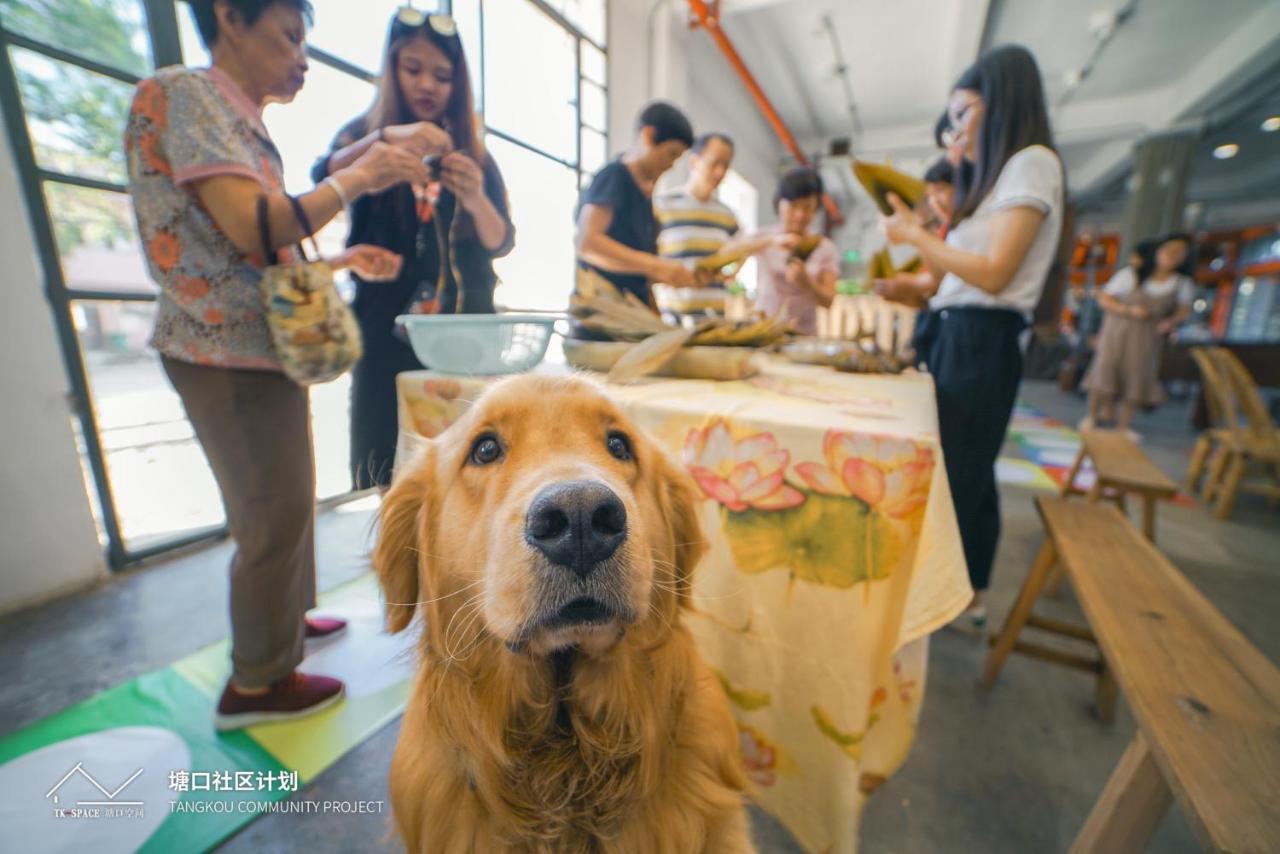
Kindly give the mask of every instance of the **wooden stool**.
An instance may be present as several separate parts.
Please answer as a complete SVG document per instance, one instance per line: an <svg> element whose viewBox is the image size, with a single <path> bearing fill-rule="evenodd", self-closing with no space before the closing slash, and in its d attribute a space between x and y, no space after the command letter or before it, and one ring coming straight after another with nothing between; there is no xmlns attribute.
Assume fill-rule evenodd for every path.
<svg viewBox="0 0 1280 854"><path fill-rule="evenodd" d="M1138 729L1074 843L1072 853L1143 851L1173 797L1207 850L1238 852L1280 852L1280 672L1145 539L1112 507L1041 496L1035 500L1048 534L1045 545L989 655L982 682L992 686L1010 652L1020 647L1016 637L1024 625L1045 627L1029 618L1052 561L1061 561L1092 630L1082 629L1100 649L1099 701L1107 679L1112 703L1118 685L1133 712Z"/></svg>
<svg viewBox="0 0 1280 854"><path fill-rule="evenodd" d="M1157 500L1173 498L1177 491L1177 485L1156 466L1133 441L1120 431L1110 430L1087 430L1081 433L1081 447L1062 488L1062 496L1087 494L1075 485L1075 480L1086 458L1091 459L1096 475L1095 483L1087 495L1091 502L1103 497L1111 497L1121 510L1126 510L1126 495L1133 494L1140 498L1142 505L1142 531L1150 540L1155 541L1155 504Z"/></svg>

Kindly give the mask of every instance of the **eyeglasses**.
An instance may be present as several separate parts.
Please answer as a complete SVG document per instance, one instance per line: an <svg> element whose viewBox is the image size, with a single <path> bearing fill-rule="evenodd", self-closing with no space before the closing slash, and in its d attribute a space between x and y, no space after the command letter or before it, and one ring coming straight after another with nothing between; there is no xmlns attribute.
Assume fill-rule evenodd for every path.
<svg viewBox="0 0 1280 854"><path fill-rule="evenodd" d="M439 36L447 38L458 36L456 23L451 16L442 14L429 14L410 5L406 5L398 8L392 23L393 34L401 34L407 31L415 30L427 25Z"/></svg>

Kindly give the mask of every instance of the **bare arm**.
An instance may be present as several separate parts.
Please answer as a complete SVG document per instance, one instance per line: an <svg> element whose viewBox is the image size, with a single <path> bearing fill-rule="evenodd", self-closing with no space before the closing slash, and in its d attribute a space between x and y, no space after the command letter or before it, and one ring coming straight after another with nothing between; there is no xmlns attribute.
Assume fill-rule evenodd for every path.
<svg viewBox="0 0 1280 854"><path fill-rule="evenodd" d="M452 140L444 130L429 122L416 122L410 124L389 126L371 132L349 144L332 152L327 161L329 175L335 173L352 165L378 141L402 148L419 158L447 153L451 150Z"/></svg>
<svg viewBox="0 0 1280 854"><path fill-rule="evenodd" d="M1149 316L1148 310L1140 305L1126 303L1109 294L1103 292L1098 295L1098 303L1104 310L1118 315L1142 319Z"/></svg>
<svg viewBox="0 0 1280 854"><path fill-rule="evenodd" d="M747 255L755 255L772 245L776 245L789 251L794 248L800 239L798 235L786 234L766 234L751 236L742 236L733 238L722 247L720 252L727 253L741 253Z"/></svg>
<svg viewBox="0 0 1280 854"><path fill-rule="evenodd" d="M1159 332L1166 335L1171 333L1179 327L1191 315L1191 307L1187 305L1179 304L1171 315L1160 322L1157 327Z"/></svg>
<svg viewBox="0 0 1280 854"><path fill-rule="evenodd" d="M924 308L930 298L936 294L942 278L927 267L916 273L900 273L888 279L875 279L873 285L875 292L885 299L915 308Z"/></svg>
<svg viewBox="0 0 1280 854"><path fill-rule="evenodd" d="M379 139L380 131L374 131L346 146L330 153L328 159L328 172L332 174L352 165Z"/></svg>
<svg viewBox="0 0 1280 854"><path fill-rule="evenodd" d="M802 261L798 259L791 259L788 263L787 276L791 283L808 291L819 305L825 308L830 306L834 300L835 292L836 273L829 270L823 270L815 277L809 274Z"/></svg>
<svg viewBox="0 0 1280 854"><path fill-rule="evenodd" d="M494 253L507 244L509 236L509 224L493 203L485 191L483 170L470 156L460 152L453 152L442 160L442 184L456 195L460 204L471 216L474 222L478 239L487 251Z"/></svg>
<svg viewBox="0 0 1280 854"><path fill-rule="evenodd" d="M243 255L254 255L262 250L258 224L257 201L264 194L262 185L257 181L241 175L218 175L195 182L193 187L201 203L219 229ZM421 186L427 182L427 171L420 159L406 151L383 143L375 143L356 163L331 175L329 180L342 186L342 192L349 200L367 192L378 192L397 183L408 182ZM272 249L295 244L305 235L285 194L279 191L266 194L268 219ZM326 183L297 198L312 228L317 230L330 221L342 207L342 199L331 183Z"/></svg>
<svg viewBox="0 0 1280 854"><path fill-rule="evenodd" d="M611 272L646 276L648 279L679 287L691 287L703 283L704 277L677 260L665 258L628 247L604 234L612 221L613 211L605 206L587 204L582 207L577 224L576 249L578 258L592 265ZM709 280L712 276L705 273L705 279Z"/></svg>
<svg viewBox="0 0 1280 854"><path fill-rule="evenodd" d="M613 213L612 208L588 204L582 207L577 222L576 249L579 258L601 269L619 273L652 276L655 270L655 263L659 260L656 256L630 248L607 236L606 232L612 221Z"/></svg>
<svg viewBox="0 0 1280 854"><path fill-rule="evenodd" d="M1100 292L1097 297L1098 305L1105 311L1117 314L1128 315L1130 306L1122 302L1110 294L1104 292Z"/></svg>
<svg viewBox="0 0 1280 854"><path fill-rule="evenodd" d="M470 211L475 223L477 235L482 245L490 252L495 252L505 243L507 236L507 223L486 195L481 197Z"/></svg>
<svg viewBox="0 0 1280 854"><path fill-rule="evenodd" d="M812 289L819 304L825 308L830 307L834 301L836 282L836 274L831 271L823 271L819 275Z"/></svg>
<svg viewBox="0 0 1280 854"><path fill-rule="evenodd" d="M882 218L882 224L891 241L911 243L918 249L926 265L938 274L952 273L967 283L993 295L1001 293L1009 284L1028 252L1045 215L1036 208L1021 206L998 210L992 219L990 246L985 254L969 252L952 246L922 226L916 216L894 194L889 195L895 210L894 216Z"/></svg>
<svg viewBox="0 0 1280 854"><path fill-rule="evenodd" d="M197 181L194 186L199 200L218 228L243 255L255 255L263 250L258 226L257 201L264 194L261 183L247 177L238 175L220 175ZM291 205L282 192L267 193L269 231L273 250L298 243L305 236ZM334 188L325 185L297 197L313 228L319 229L333 218L343 207Z"/></svg>

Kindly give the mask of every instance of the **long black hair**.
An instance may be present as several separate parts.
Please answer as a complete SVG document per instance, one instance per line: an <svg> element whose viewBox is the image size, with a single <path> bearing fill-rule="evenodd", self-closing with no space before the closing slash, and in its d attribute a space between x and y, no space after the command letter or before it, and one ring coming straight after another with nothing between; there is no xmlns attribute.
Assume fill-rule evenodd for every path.
<svg viewBox="0 0 1280 854"><path fill-rule="evenodd" d="M449 134L456 150L465 151L481 164L485 161L483 138L474 109L474 100L467 59L460 37L456 33L444 36L426 22L415 26L405 25L393 17L383 52L382 70L374 102L364 116L365 133L393 125L414 123L416 119L400 86L397 70L399 55L403 48L414 40L420 38L435 46L447 57L452 67L451 93L440 123Z"/></svg>
<svg viewBox="0 0 1280 854"><path fill-rule="evenodd" d="M972 171L960 169L956 186L956 211L952 219L953 226L971 215L991 191L1005 165L1014 154L1029 146L1040 145L1054 149L1041 75L1034 57L1025 47L1007 44L989 51L961 75L953 88L973 91L982 97L985 108Z"/></svg>

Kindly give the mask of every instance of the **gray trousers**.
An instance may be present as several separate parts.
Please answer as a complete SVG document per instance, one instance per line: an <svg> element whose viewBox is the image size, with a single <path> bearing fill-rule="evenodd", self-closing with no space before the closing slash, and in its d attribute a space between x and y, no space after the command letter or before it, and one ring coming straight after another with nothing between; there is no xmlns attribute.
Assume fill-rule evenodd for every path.
<svg viewBox="0 0 1280 854"><path fill-rule="evenodd" d="M305 612L315 606L315 474L307 390L280 373L201 366L162 357L163 368L181 398L196 435L207 456L222 495L231 535L236 545L230 568L230 609L233 679L239 687L264 687L290 673L303 658Z"/></svg>

